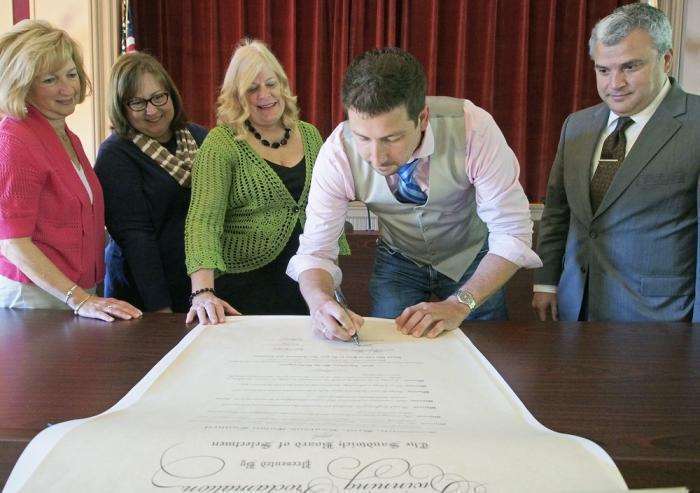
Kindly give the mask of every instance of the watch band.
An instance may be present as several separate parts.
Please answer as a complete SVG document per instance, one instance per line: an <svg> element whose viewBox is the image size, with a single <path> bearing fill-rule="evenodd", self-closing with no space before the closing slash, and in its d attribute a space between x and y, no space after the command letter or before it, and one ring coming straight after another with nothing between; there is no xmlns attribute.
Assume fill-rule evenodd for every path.
<svg viewBox="0 0 700 493"><path fill-rule="evenodd" d="M454 293L458 301L459 302L465 305L472 311L476 309L477 303L472 294L468 291L464 289L459 289Z"/></svg>

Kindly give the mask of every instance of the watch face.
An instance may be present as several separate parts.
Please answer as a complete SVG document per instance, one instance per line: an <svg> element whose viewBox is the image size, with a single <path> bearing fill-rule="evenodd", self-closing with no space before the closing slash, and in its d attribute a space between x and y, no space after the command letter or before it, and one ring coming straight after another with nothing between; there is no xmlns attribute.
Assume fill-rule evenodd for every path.
<svg viewBox="0 0 700 493"><path fill-rule="evenodd" d="M456 292L456 296L458 301L468 306L472 311L476 307L476 303L472 295L468 292L460 289Z"/></svg>

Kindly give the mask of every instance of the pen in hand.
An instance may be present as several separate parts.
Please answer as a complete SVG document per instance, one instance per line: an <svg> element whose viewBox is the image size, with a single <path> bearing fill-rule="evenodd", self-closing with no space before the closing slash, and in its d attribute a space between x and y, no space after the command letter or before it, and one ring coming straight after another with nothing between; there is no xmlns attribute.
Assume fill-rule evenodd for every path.
<svg viewBox="0 0 700 493"><path fill-rule="evenodd" d="M352 319L349 312L348 305L342 292L339 288L334 291L334 296L336 300L343 309L348 319L352 322ZM358 332L356 331L351 338L354 343L359 346L359 341Z"/></svg>

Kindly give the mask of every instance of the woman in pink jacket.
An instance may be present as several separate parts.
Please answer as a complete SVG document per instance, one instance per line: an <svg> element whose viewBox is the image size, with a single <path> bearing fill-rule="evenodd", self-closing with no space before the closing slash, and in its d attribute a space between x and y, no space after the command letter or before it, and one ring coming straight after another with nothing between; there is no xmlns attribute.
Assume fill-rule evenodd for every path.
<svg viewBox="0 0 700 493"><path fill-rule="evenodd" d="M104 275L104 206L101 188L77 136L68 129L65 120L85 98L91 84L84 71L80 49L67 33L44 22L27 20L17 24L0 38L0 112L5 116L0 123L0 307L17 308L70 308L77 315L111 321L116 318L127 319L139 317L141 312L126 302L95 296L95 287Z"/></svg>

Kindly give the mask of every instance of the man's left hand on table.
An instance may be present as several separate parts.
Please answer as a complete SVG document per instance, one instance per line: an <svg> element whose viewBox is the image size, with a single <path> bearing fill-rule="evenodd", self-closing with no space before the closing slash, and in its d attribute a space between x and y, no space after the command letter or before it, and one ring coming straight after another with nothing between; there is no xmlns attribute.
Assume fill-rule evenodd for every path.
<svg viewBox="0 0 700 493"><path fill-rule="evenodd" d="M426 336L430 338L436 337L444 331L458 328L470 312L469 308L465 305L457 301L455 297L452 296L443 301L435 302L422 302L406 308L396 320L398 330L405 334L417 337Z"/></svg>

